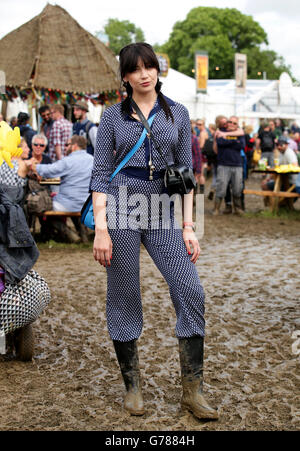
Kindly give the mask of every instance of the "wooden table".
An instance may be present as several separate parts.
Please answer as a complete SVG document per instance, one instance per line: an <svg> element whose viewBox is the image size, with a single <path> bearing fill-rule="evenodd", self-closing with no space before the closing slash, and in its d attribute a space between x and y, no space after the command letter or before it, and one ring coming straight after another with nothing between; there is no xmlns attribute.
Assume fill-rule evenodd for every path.
<svg viewBox="0 0 300 451"><path fill-rule="evenodd" d="M292 173L292 175L298 174L295 172L290 172L280 173L276 171L271 169L272 170L252 170L251 172L255 173L266 174L271 174L275 176L275 180L274 187L273 191L253 190L245 189L243 194L252 194L262 196L271 199L270 206L272 212L277 212L280 205L285 201L289 209L294 210L294 199L300 197L300 194L293 192L295 185L290 186L289 177ZM283 191L280 190L283 188Z"/></svg>
<svg viewBox="0 0 300 451"><path fill-rule="evenodd" d="M39 183L42 185L60 185L61 181L60 178L54 178L52 179L42 179Z"/></svg>

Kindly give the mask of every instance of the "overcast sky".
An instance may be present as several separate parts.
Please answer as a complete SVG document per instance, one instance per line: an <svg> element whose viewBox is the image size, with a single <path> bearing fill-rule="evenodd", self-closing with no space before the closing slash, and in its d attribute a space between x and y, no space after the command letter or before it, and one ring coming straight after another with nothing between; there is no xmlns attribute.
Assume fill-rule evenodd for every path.
<svg viewBox="0 0 300 451"><path fill-rule="evenodd" d="M86 29L93 33L102 29L109 18L117 18L121 20L128 20L143 29L147 41L153 44L165 42L168 38L175 22L183 20L192 8L200 6L210 6L236 8L245 14L252 15L267 32L269 40L269 48L274 50L285 58L286 63L291 65L294 76L300 80L300 61L299 54L300 32L300 0L213 0L209 1L193 0L176 1L172 0L151 0L147 1L135 0L86 0L82 1L66 0L59 0L55 2L64 8ZM47 0L0 0L0 38L40 13L46 4ZM55 4L52 0L48 2Z"/></svg>

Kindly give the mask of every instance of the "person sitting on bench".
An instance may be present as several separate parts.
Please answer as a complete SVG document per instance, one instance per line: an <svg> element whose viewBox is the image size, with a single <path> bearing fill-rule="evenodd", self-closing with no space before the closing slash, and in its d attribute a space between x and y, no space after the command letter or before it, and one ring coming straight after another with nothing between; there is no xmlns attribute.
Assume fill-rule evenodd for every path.
<svg viewBox="0 0 300 451"><path fill-rule="evenodd" d="M33 159L32 168L39 176L46 178L60 178L59 193L53 197L53 211L68 213L80 211L89 194L89 186L94 158L86 152L87 139L83 136L73 135L66 143L66 157L51 164L37 164ZM50 236L54 233L54 240L57 233L64 240L73 243L88 242L87 232L81 223L79 218L71 218L75 226L77 232L67 225L66 218L62 216L62 218L51 218L50 223L48 220L43 222L43 236Z"/></svg>
<svg viewBox="0 0 300 451"><path fill-rule="evenodd" d="M93 164L93 157L86 152L86 148L87 142L85 138L74 134L66 143L67 151L67 156L51 164L37 164L33 159L32 170L42 177L47 178L60 178L59 193L53 198L53 210L64 212L76 212L80 211L85 201L89 194L89 185Z"/></svg>
<svg viewBox="0 0 300 451"><path fill-rule="evenodd" d="M279 165L288 165L290 164L294 166L298 167L298 161L297 156L293 149L289 148L289 139L284 136L280 136L277 143L277 147L280 153L279 158ZM275 183L274 177L271 174L271 176L263 180L261 186L264 191L268 190L273 191ZM290 187L296 183L297 174L289 174L289 179ZM280 188L283 190L283 187Z"/></svg>

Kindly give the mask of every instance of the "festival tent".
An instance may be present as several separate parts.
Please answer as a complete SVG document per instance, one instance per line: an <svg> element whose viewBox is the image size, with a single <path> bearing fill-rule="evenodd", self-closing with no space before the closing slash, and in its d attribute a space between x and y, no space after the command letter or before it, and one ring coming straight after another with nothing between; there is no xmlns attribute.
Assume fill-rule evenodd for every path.
<svg viewBox="0 0 300 451"><path fill-rule="evenodd" d="M118 98L118 91L120 84L118 73L118 62L114 54L98 39L83 28L60 6L47 4L40 14L10 33L0 40L0 71L5 72L6 82L6 94L0 94L2 100L12 100L18 97L25 101L33 95L33 100L37 99L44 103L62 102L70 104L79 99L86 98L98 103L108 103L113 99Z"/></svg>
<svg viewBox="0 0 300 451"><path fill-rule="evenodd" d="M162 88L162 92L167 96L181 103L186 106L192 119L203 118L206 120L206 124L214 123L216 116L222 114L226 116L237 115L241 120L253 125L254 127L258 126L259 118L276 118L300 120L300 88L293 86L287 75L283 73L279 80L247 80L246 90L244 94L238 94L236 91L236 83L234 79L224 80L207 80L207 94L196 93L196 80L170 68L167 76L160 79L163 83Z"/></svg>

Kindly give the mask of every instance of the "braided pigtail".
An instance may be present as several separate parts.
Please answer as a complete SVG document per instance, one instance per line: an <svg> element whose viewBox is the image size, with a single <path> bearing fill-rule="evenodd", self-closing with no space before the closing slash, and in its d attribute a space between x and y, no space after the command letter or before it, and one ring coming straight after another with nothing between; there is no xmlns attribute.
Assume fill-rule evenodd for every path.
<svg viewBox="0 0 300 451"><path fill-rule="evenodd" d="M133 92L131 85L130 86L129 82L123 82L123 84L125 88L127 93L127 97L122 101L121 106L121 110L124 115L130 115L131 113L131 100Z"/></svg>

